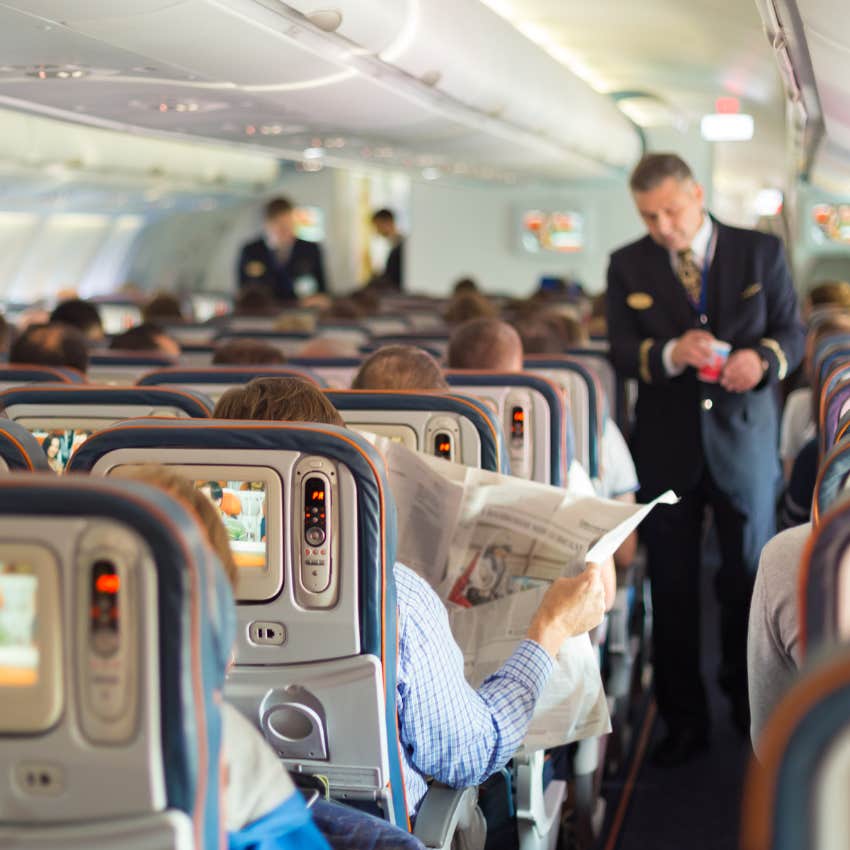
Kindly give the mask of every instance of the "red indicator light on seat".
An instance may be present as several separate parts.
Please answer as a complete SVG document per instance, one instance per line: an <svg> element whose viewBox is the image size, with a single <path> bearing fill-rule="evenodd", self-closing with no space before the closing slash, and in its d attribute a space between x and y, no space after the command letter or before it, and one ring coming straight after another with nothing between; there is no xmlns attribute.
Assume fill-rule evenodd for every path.
<svg viewBox="0 0 850 850"><path fill-rule="evenodd" d="M119 590L120 582L119 576L114 574L102 574L96 579L95 588L98 593L117 594Z"/></svg>

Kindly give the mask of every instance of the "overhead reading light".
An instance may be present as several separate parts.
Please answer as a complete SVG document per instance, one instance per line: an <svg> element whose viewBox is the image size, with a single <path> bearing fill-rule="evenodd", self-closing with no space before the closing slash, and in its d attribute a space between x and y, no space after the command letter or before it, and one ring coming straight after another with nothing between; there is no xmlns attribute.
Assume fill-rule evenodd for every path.
<svg viewBox="0 0 850 850"><path fill-rule="evenodd" d="M704 115L701 120L701 134L704 139L712 142L735 141L747 141L752 139L754 132L754 120L751 115L745 114L716 113Z"/></svg>
<svg viewBox="0 0 850 850"><path fill-rule="evenodd" d="M25 71L26 76L32 77L43 80L54 79L79 79L87 76L88 72L76 66L56 66L46 65L31 67Z"/></svg>

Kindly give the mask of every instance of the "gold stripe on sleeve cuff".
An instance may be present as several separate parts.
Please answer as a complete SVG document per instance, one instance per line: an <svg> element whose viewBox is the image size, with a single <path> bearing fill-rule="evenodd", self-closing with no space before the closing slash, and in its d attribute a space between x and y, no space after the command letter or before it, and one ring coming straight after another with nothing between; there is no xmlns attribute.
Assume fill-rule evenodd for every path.
<svg viewBox="0 0 850 850"><path fill-rule="evenodd" d="M788 364L787 359L780 345L776 340L769 338L764 338L760 340L760 344L771 350L776 357L778 362L778 380L783 380L786 376L788 369Z"/></svg>
<svg viewBox="0 0 850 850"><path fill-rule="evenodd" d="M651 383L652 379L649 362L649 353L654 343L654 339L644 339L640 345L639 354L639 373L642 380L646 383Z"/></svg>

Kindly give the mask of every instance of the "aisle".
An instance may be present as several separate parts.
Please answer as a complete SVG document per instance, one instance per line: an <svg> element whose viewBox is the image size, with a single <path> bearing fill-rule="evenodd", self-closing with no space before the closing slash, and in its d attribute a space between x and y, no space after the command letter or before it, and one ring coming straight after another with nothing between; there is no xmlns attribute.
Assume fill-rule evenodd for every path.
<svg viewBox="0 0 850 850"><path fill-rule="evenodd" d="M663 734L662 723L656 719L645 759L639 770L628 810L614 848L624 850L733 850L738 846L741 790L750 753L749 739L743 739L732 723L729 704L715 682L719 656L719 640L716 605L711 586L712 569L706 569L703 578L703 599L705 615L703 619L703 671L708 688L712 720L712 733L710 750L678 768L659 769L650 765L648 756L654 744ZM610 784L611 800L615 806L623 780ZM599 848L609 845L604 836Z"/></svg>

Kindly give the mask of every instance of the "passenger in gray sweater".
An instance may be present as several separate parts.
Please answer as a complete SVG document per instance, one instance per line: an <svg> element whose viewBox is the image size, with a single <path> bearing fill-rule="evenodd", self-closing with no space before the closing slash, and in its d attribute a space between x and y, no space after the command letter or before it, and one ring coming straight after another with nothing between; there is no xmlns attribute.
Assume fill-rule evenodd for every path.
<svg viewBox="0 0 850 850"><path fill-rule="evenodd" d="M812 528L809 522L781 532L770 540L762 550L752 598L749 617L747 654L749 701L751 716L751 738L757 757L759 739L768 719L794 680L801 661L800 653L797 591L801 557Z"/></svg>

